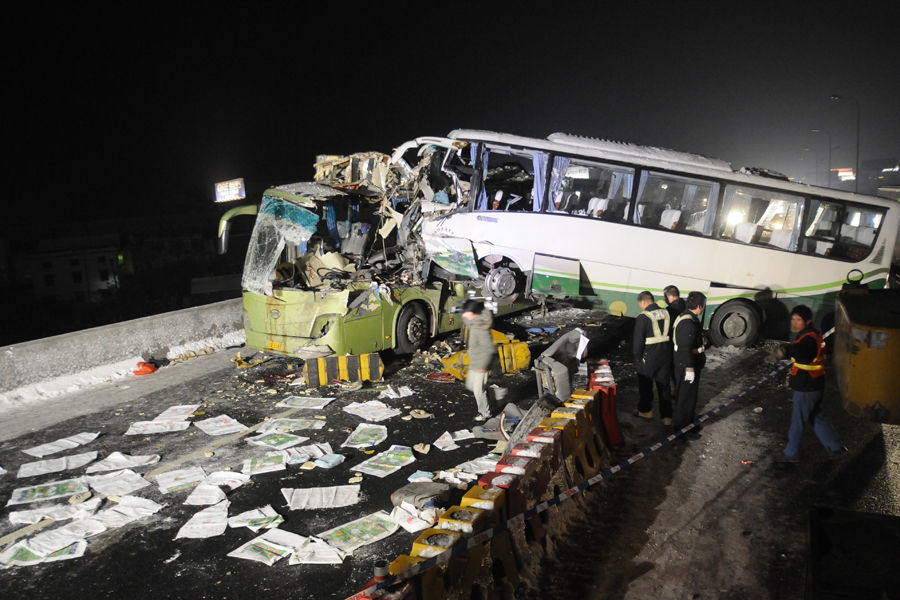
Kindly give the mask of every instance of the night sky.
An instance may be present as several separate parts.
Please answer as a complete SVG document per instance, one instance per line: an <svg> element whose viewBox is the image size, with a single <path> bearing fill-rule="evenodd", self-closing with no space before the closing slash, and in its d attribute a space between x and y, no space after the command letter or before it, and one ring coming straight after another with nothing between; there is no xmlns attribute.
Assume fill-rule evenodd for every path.
<svg viewBox="0 0 900 600"><path fill-rule="evenodd" d="M7 67L5 127L14 157L8 164L11 183L4 210L8 224L27 226L31 219L77 220L149 210L160 212L212 200L214 182L243 176L252 186L312 179L315 154L390 149L418 135L443 135L455 128L478 128L541 137L558 131L700 153L731 161L734 166L765 166L815 183L824 181L828 149L827 136L808 133L814 127L830 133L833 166L854 166L857 100L861 109L860 159L900 158L900 84L897 43L900 2L861 2L832 4L633 2L581 3L446 3L378 3L365 10L352 3L247 3L240 10L211 3L185 12L180 5L152 4L152 10L109 4L103 10L87 5L36 12L6 24L16 35L4 41ZM842 94L847 100L829 101L830 94Z"/></svg>

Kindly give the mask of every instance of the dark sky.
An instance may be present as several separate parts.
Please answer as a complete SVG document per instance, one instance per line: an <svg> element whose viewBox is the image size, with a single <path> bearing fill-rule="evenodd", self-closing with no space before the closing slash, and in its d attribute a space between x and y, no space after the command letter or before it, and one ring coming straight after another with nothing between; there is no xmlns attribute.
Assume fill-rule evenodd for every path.
<svg viewBox="0 0 900 600"><path fill-rule="evenodd" d="M14 159L7 162L11 184L5 211L13 223L55 213L62 219L89 217L109 211L173 210L174 206L212 201L214 182L240 176L252 183L272 184L311 179L315 154L375 150L386 151L417 135L443 135L457 127L479 128L540 137L559 131L701 153L731 161L736 166L766 166L796 177L825 180L828 136L808 133L814 127L830 134L834 166L852 166L855 156L856 102L861 111L860 158L900 158L900 84L897 43L898 2L797 3L619 2L586 3L378 3L365 10L354 3L247 3L239 10L208 3L202 9L154 3L151 11L113 5L48 10L6 23L15 33L3 42L8 63L4 122ZM831 93L845 95L844 102L829 101Z"/></svg>

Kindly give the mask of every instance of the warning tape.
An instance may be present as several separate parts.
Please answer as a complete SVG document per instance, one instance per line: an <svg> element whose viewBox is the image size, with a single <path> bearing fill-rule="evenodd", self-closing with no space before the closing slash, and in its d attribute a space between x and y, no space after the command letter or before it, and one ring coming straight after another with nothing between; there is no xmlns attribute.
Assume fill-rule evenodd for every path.
<svg viewBox="0 0 900 600"><path fill-rule="evenodd" d="M786 361L746 388L713 409L703 414L684 427L614 466L543 502L489 529L467 538L465 543L459 543L439 554L413 565L406 570L394 576L389 576L379 582L371 584L349 598L376 598L383 595L386 588L410 579L433 566L445 564L452 558L466 552L472 548L487 542L498 534L522 525L526 521L560 503L625 469L680 437L759 387L764 383L786 370L791 364Z"/></svg>

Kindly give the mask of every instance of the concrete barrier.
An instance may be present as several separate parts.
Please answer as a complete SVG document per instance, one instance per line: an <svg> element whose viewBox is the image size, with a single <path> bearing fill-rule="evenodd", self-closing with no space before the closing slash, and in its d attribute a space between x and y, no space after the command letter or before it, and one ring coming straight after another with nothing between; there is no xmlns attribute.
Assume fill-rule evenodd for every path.
<svg viewBox="0 0 900 600"><path fill-rule="evenodd" d="M167 357L171 349L201 340L222 338L242 329L242 306L239 298L214 303L36 340L0 347L0 393L61 376L70 375L137 356Z"/></svg>

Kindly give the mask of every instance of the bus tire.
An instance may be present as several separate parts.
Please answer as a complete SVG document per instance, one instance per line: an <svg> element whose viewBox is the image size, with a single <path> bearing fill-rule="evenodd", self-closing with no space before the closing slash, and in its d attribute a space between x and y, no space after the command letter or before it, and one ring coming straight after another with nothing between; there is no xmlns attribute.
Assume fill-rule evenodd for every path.
<svg viewBox="0 0 900 600"><path fill-rule="evenodd" d="M709 330L709 338L715 346L723 346L730 345L740 347L746 347L755 343L760 333L761 323L761 316L754 306L747 302L741 301L730 301L717 309L711 320Z"/></svg>
<svg viewBox="0 0 900 600"><path fill-rule="evenodd" d="M402 308L397 321L395 350L399 354L410 354L425 346L429 338L429 320L425 308L418 302L410 302Z"/></svg>
<svg viewBox="0 0 900 600"><path fill-rule="evenodd" d="M512 264L501 264L493 267L485 276L482 290L485 296L491 298L500 305L508 305L513 303L518 297L523 290L523 278L520 270Z"/></svg>

